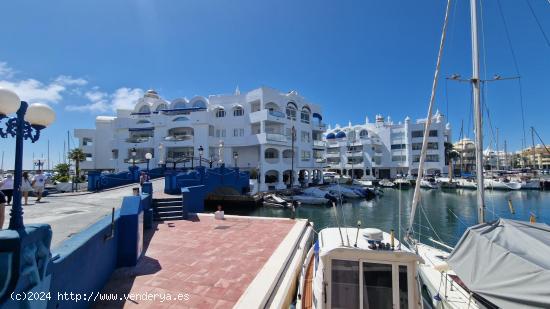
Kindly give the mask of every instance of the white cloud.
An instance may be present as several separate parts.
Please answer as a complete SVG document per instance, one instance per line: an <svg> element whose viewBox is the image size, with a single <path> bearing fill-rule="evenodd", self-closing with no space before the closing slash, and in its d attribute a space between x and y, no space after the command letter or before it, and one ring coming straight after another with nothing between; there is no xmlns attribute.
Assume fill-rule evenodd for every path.
<svg viewBox="0 0 550 309"><path fill-rule="evenodd" d="M15 78L15 70L9 66L6 62L0 62L0 87L9 89L17 93L21 99L31 103L36 102L52 103L53 104L60 102L63 98L63 94L69 91L73 92L77 90L77 87L86 85L88 82L82 78L76 78L66 75L60 75L51 82L45 83L33 78L21 79Z"/></svg>
<svg viewBox="0 0 550 309"><path fill-rule="evenodd" d="M15 72L11 67L10 68L6 62L0 62L0 77L5 78L12 78L15 73Z"/></svg>
<svg viewBox="0 0 550 309"><path fill-rule="evenodd" d="M84 95L90 102L89 104L77 105L69 105L65 108L70 111L79 111L102 112L115 111L118 109L132 109L139 98L143 97L144 91L139 88L131 88L124 87L116 89L112 94L110 94L100 91L96 88L85 93Z"/></svg>
<svg viewBox="0 0 550 309"><path fill-rule="evenodd" d="M4 80L0 80L0 87L9 89L17 93L22 100L35 102L36 101L51 103L58 103L62 98L62 92L66 90L65 86L55 83L46 84L34 79L25 79L27 80L16 81Z"/></svg>
<svg viewBox="0 0 550 309"><path fill-rule="evenodd" d="M88 82L88 81L82 78L73 78L70 76L64 75L60 75L55 79L55 83L62 85L69 86L83 86L89 83Z"/></svg>

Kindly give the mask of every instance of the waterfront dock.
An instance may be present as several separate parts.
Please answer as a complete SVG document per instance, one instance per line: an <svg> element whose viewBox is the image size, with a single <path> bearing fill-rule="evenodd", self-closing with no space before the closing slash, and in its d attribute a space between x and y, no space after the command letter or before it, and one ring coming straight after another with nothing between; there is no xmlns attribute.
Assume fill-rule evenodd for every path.
<svg viewBox="0 0 550 309"><path fill-rule="evenodd" d="M162 304L157 301L138 300L128 301L123 300L99 302L95 303L95 308L114 307L144 307L211 308L263 308L266 304L288 305L293 293L296 273L300 271L301 264L308 248L305 244L311 239L311 230L306 220L295 220L276 218L226 216L224 220L216 220L212 214L198 214L187 220L156 222L154 228L145 232L144 254L135 267L120 268L115 271L101 293L121 295L131 293L135 295L169 294L173 296L180 293L189 295L187 301L173 301Z"/></svg>
<svg viewBox="0 0 550 309"><path fill-rule="evenodd" d="M55 248L65 240L82 231L106 216L110 216L113 208L119 209L122 203L123 197L132 195L132 188L139 187L139 184L128 185L98 192L83 192L52 194L44 198L41 203L36 203L34 197L29 197L29 205L23 207L25 224L45 223L50 225L53 231L51 248ZM155 191L163 192L164 184L164 178L152 180ZM6 214L4 226L7 227L9 223L11 206L6 206Z"/></svg>

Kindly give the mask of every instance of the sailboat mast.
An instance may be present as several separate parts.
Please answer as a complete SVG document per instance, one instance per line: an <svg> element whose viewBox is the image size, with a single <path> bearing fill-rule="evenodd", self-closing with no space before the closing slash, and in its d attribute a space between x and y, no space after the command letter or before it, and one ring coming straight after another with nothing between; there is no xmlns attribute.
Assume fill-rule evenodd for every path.
<svg viewBox="0 0 550 309"><path fill-rule="evenodd" d="M478 220L479 223L484 223L485 219L484 218L484 186L483 163L483 146L481 105L480 90L479 67L478 37L477 22L477 0L470 0L471 18L471 29L472 51L472 83L475 119L475 138L476 160L477 188Z"/></svg>

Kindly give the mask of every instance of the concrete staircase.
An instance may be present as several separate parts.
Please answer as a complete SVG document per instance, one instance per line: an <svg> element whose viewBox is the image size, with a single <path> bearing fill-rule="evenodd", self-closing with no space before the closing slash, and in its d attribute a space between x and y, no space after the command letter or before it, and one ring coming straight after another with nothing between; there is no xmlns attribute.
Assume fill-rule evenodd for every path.
<svg viewBox="0 0 550 309"><path fill-rule="evenodd" d="M156 221L183 220L183 214L182 201L181 197L178 198L171 198L157 199L153 199L152 203L153 211L153 220Z"/></svg>

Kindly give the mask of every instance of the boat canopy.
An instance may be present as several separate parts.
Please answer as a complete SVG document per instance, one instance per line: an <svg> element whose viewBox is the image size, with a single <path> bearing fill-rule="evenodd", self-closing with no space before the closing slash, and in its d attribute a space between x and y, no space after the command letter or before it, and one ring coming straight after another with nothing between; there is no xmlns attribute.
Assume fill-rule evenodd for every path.
<svg viewBox="0 0 550 309"><path fill-rule="evenodd" d="M448 262L469 290L476 293L502 308L520 307L525 308L550 308L550 295L549 291L550 275L550 225L505 219L500 219L492 222L480 224L469 228L456 246L449 258Z"/></svg>

